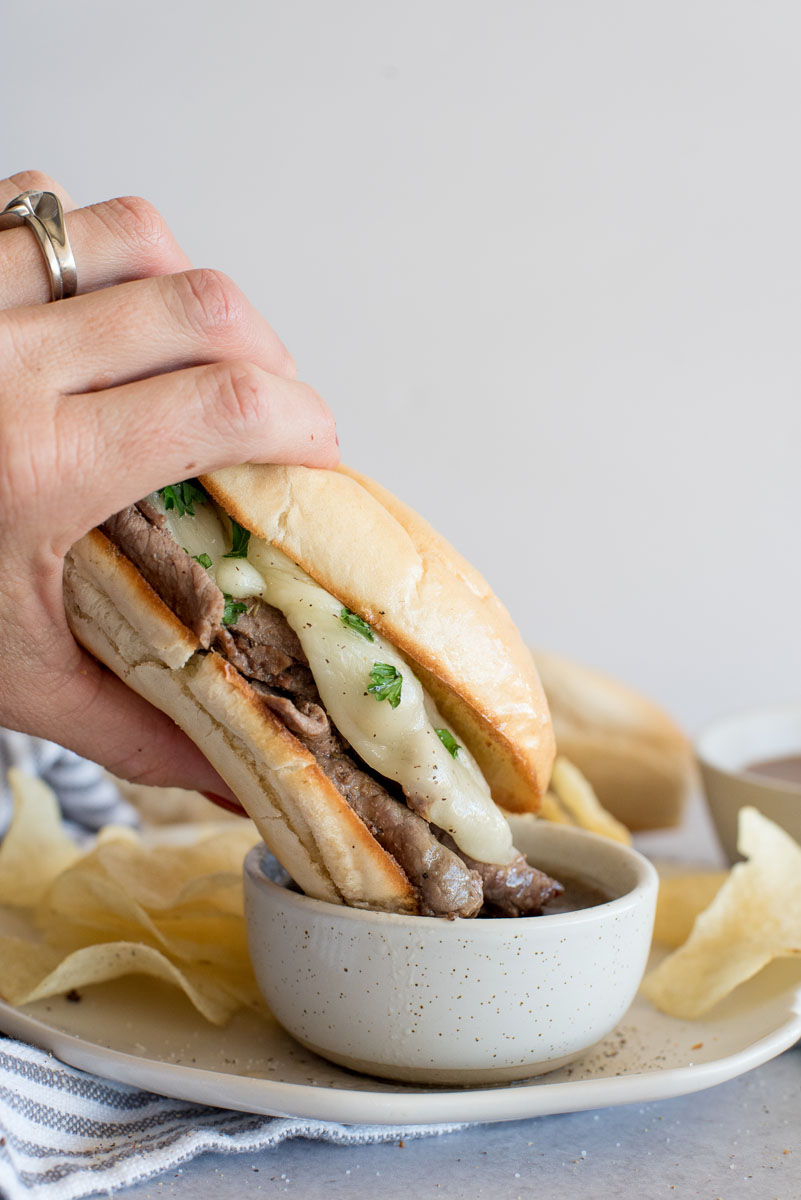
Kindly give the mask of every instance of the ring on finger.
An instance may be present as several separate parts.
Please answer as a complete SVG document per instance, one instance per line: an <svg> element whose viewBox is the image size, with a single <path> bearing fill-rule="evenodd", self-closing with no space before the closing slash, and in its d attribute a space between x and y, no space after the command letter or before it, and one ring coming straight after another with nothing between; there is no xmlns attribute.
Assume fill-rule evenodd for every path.
<svg viewBox="0 0 801 1200"><path fill-rule="evenodd" d="M63 210L60 200L53 191L24 191L8 203L0 213L0 230L22 225L27 225L35 235L42 251L48 271L52 301L66 299L75 295L77 288L77 274L75 262L66 229Z"/></svg>

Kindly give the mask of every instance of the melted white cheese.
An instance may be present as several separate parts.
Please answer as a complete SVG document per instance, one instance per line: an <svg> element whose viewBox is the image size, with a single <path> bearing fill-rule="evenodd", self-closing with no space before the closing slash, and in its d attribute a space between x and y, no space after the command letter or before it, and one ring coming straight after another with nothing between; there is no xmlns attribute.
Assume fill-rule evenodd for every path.
<svg viewBox="0 0 801 1200"><path fill-rule="evenodd" d="M300 640L325 707L334 724L368 766L399 784L415 810L451 835L459 847L470 856L483 862L506 863L515 853L508 824L492 800L489 788L478 766L464 746L452 757L435 731L446 725L405 659L387 640L373 630L373 642L341 622L342 604L283 553L251 535L247 559L224 558L231 544L227 519L211 504L195 505L195 517L178 517L174 509L166 514L173 536L192 555L208 554L212 561L211 571L222 591L237 599L257 594L282 612ZM393 666L402 676L400 703L394 708L368 691L371 671L377 662Z"/></svg>

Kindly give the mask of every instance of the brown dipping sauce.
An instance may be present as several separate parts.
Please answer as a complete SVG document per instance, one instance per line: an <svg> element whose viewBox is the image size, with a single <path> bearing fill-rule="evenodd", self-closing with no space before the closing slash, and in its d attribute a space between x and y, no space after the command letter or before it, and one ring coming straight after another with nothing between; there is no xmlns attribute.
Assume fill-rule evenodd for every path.
<svg viewBox="0 0 801 1200"><path fill-rule="evenodd" d="M554 915L577 911L597 906L613 900L616 896L604 891L588 881L575 876L571 876L559 871L558 878L564 890L543 906L540 912L528 914L530 919L534 919L538 916ZM289 880L284 885L297 894L304 894L294 881ZM483 909L478 915L477 919L496 919L494 914Z"/></svg>
<svg viewBox="0 0 801 1200"><path fill-rule="evenodd" d="M787 756L758 761L748 765L745 769L746 773L795 784L801 786L801 754Z"/></svg>
<svg viewBox="0 0 801 1200"><path fill-rule="evenodd" d="M586 880L568 875L563 872L557 872L557 876L564 889L562 893L551 900L543 906L542 915L552 915L576 911L597 906L608 902L616 897L599 888Z"/></svg>
<svg viewBox="0 0 801 1200"><path fill-rule="evenodd" d="M586 880L575 876L567 875L561 871L556 871L555 876L562 885L564 890L545 904L539 912L533 912L523 917L513 919L535 919L539 916L544 916L568 913L598 906L613 900L616 896L603 890ZM497 919L498 914L483 909L478 915L480 919Z"/></svg>

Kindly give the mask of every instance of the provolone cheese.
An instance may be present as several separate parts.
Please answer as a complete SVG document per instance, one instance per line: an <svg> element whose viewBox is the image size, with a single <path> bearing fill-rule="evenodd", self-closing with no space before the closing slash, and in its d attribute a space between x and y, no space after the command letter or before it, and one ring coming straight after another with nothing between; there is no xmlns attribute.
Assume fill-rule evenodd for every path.
<svg viewBox="0 0 801 1200"><path fill-rule="evenodd" d="M192 556L208 555L212 563L210 570L222 591L237 600L257 595L281 611L300 640L325 707L333 723L358 754L377 773L399 784L413 809L450 834L463 851L479 861L506 863L515 855L509 825L493 801L487 783L469 751L461 745L453 757L436 732L445 723L402 655L375 630L371 640L342 622L343 605L284 554L259 538L250 537L247 559L225 558L231 544L227 519L210 504L195 504L195 517L166 512L172 535ZM378 663L394 667L402 677L400 701L395 708L369 691L372 671Z"/></svg>

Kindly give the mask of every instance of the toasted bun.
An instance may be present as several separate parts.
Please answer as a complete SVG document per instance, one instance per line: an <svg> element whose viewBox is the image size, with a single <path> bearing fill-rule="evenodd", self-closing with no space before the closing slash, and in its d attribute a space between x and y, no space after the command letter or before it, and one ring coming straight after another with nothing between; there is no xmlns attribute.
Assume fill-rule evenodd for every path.
<svg viewBox="0 0 801 1200"><path fill-rule="evenodd" d="M559 753L576 764L591 783L603 806L633 831L678 825L694 773L692 750L683 733L661 709L634 690L605 675L555 655L537 650L533 653L550 706Z"/></svg>
<svg viewBox="0 0 801 1200"><path fill-rule="evenodd" d="M418 903L414 890L394 859L382 849L303 746L257 698L233 668L214 652L197 656L198 643L127 560L99 531L93 530L72 548L66 559L64 582L67 615L75 637L95 656L156 707L169 715L196 743L243 804L267 844L306 894L325 900L392 911L415 911Z"/></svg>
<svg viewBox="0 0 801 1200"><path fill-rule="evenodd" d="M508 810L536 812L548 783L554 755L553 733L546 699L530 654L508 614L482 577L418 515L377 484L351 470L328 471L288 466L242 466L222 470L200 480L213 497L235 520L288 555L331 594L370 623L405 655L445 718L478 760L497 804Z"/></svg>

